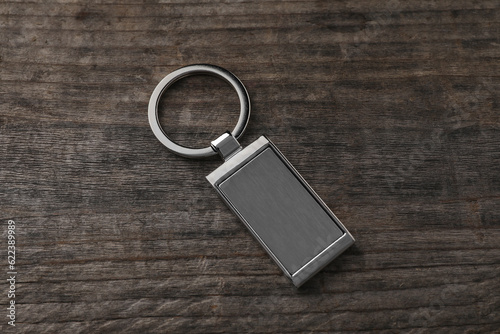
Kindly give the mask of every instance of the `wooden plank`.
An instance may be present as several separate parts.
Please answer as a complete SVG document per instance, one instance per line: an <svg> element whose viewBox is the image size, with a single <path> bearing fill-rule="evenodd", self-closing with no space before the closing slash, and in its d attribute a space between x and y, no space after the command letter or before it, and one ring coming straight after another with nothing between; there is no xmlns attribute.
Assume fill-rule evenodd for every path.
<svg viewBox="0 0 500 334"><path fill-rule="evenodd" d="M17 253L16 330L20 333L225 333L229 332L400 333L497 332L500 327L500 151L500 5L497 0L351 1L178 1L105 0L86 4L73 0L28 1L12 0L0 3L0 212L3 241L7 235L7 220L16 220ZM355 236L357 243L297 291L235 216L223 205L204 178L221 163L216 159L188 160L168 152L154 137L147 122L147 105L154 86L170 71L191 63L214 63L233 71L248 87L253 108L250 124L241 142L245 146L264 133L270 137ZM199 76L185 79L171 87L160 103L160 121L173 139L186 145L203 146L236 123L238 102L230 87L218 79ZM0 332L11 330L3 313ZM8 297L0 297L0 306L6 311ZM7 246L0 247L0 257L7 259Z"/></svg>

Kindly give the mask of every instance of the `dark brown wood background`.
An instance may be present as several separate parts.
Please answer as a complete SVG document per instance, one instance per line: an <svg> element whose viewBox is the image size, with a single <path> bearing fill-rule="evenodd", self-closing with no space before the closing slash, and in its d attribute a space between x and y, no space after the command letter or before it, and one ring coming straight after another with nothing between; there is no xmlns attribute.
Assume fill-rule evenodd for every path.
<svg viewBox="0 0 500 334"><path fill-rule="evenodd" d="M256 2L103 0L90 3L74 0L7 1L0 2L0 188L2 237L0 280L7 279L7 220L17 222L17 327L7 326L7 283L1 291L1 333L177 333L292 332L461 333L499 333L500 318L500 1L431 0L263 1ZM147 102L156 84L173 69L193 63L214 63L233 71L247 85L254 109L242 144L246 145L266 133L278 146L355 236L357 243L300 289L294 288L239 221L219 199L204 177L220 164L219 159L191 160L172 155L152 134L147 119ZM183 79L167 93L161 104L161 122L174 139L188 145L203 146L236 123L239 102L229 86L217 79L200 76Z"/></svg>

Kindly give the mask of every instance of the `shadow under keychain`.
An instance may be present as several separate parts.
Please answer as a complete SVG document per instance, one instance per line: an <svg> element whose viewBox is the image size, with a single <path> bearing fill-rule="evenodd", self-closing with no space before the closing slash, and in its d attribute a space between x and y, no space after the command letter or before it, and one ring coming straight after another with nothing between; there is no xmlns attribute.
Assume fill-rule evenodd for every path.
<svg viewBox="0 0 500 334"><path fill-rule="evenodd" d="M250 114L250 103L247 90L237 77L225 69L211 65L190 65L176 70L165 77L154 90L149 102L148 113L149 122L154 134L168 149L177 154L189 158L202 158L219 154L225 162L206 177L223 200L245 225L296 287L300 286L354 243L354 239L344 226L271 141L266 136L262 136L245 148L241 147L237 140L245 130ZM172 142L162 128L158 116L158 106L160 98L167 88L180 79L197 74L206 74L222 78L236 90L240 103L240 115L236 127L213 141L209 147L198 149L188 148Z"/></svg>

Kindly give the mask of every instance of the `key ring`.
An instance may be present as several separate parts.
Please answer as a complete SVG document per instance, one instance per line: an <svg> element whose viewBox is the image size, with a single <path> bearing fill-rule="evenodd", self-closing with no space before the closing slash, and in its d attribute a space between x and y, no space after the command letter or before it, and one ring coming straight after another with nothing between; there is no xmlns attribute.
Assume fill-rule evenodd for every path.
<svg viewBox="0 0 500 334"><path fill-rule="evenodd" d="M354 239L344 226L278 149L266 136L262 136L244 148L236 140L244 131L250 116L250 104L248 94L240 80L227 70L211 65L191 65L177 70L166 76L155 89L149 103L148 117L152 129L157 138L170 150L179 155L190 158L207 157L218 153L225 162L206 177L219 195L246 226L295 286L300 286L354 243ZM232 133L225 133L211 143L211 147L199 149L188 148L177 144L170 140L161 127L158 118L158 103L163 92L177 80L192 74L209 74L224 79L237 91L240 102L240 114L238 122Z"/></svg>
<svg viewBox="0 0 500 334"><path fill-rule="evenodd" d="M232 73L218 66L203 64L184 66L176 70L164 77L156 87L153 92L150 99L148 109L148 116L150 125L154 134L160 142L173 152L184 157L191 158L201 158L208 157L218 154L211 146L204 148L196 149L183 146L176 143L171 140L160 125L158 114L158 107L159 101L163 93L174 83L179 80L188 76L199 74L206 74L221 78L224 80L236 90L240 103L240 113L238 121L231 133L235 138L239 138L243 133L249 120L251 107L248 93L245 87L239 79Z"/></svg>

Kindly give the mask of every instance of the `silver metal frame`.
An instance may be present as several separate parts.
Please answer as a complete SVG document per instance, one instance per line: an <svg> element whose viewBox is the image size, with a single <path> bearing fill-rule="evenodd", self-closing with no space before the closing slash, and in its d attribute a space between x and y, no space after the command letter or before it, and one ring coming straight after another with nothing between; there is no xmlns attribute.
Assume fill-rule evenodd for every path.
<svg viewBox="0 0 500 334"><path fill-rule="evenodd" d="M230 158L222 165L206 177L220 196L234 213L235 213L274 260L288 278L292 281L295 286L300 286L334 259L355 242L355 240L340 221L290 163L273 143L263 135L260 138ZM343 235L321 251L312 259L300 268L294 272L289 272L276 256L256 232L242 214L238 211L229 198L226 197L219 187L223 182L267 148L271 148L274 152L309 192L318 203L332 219L343 233Z"/></svg>
<svg viewBox="0 0 500 334"><path fill-rule="evenodd" d="M149 123L153 132L159 141L174 153L189 158L202 158L212 156L218 153L210 146L199 149L190 148L177 144L171 140L161 127L158 116L158 104L163 93L175 82L185 77L198 74L206 74L218 77L224 80L236 90L240 103L240 114L239 119L235 127L230 133L237 139L243 134L249 120L251 107L248 93L246 89L239 79L232 73L218 66L202 64L191 65L177 69L163 78L154 90L149 101L148 112Z"/></svg>

